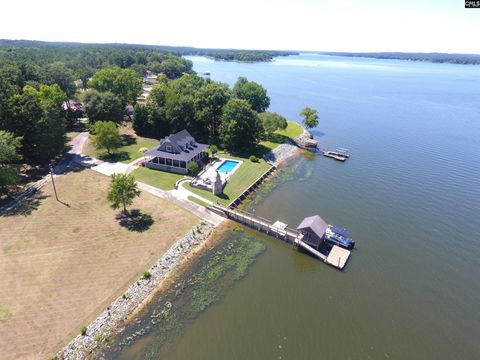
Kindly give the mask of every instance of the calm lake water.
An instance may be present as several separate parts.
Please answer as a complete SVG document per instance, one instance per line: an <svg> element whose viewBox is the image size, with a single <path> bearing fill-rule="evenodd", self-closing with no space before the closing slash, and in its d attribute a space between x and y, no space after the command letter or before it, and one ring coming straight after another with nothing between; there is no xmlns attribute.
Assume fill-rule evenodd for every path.
<svg viewBox="0 0 480 360"><path fill-rule="evenodd" d="M304 216L319 214L329 223L347 227L357 244L346 270L341 273L277 240L257 236L255 241L263 245L245 275L220 288L214 302L178 327L159 349L157 332L151 332L116 355L123 358L218 359L480 359L480 92L480 67L383 60L359 59L304 54L279 59L271 63L248 64L220 62L192 56L197 73L210 72L212 79L233 84L239 75L258 82L267 88L272 101L270 109L296 121L303 106L318 108L321 124L313 132L323 148L347 147L352 157L343 164L319 156L297 157L277 179L267 195L261 194L251 205L259 215L296 226ZM239 235L232 231L226 237L225 244Z"/></svg>

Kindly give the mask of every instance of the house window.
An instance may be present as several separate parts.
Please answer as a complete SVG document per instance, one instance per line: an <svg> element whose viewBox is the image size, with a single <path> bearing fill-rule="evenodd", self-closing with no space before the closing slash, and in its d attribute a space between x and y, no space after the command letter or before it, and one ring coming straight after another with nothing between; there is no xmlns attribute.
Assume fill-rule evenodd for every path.
<svg viewBox="0 0 480 360"><path fill-rule="evenodd" d="M166 151L168 152L172 152L172 146L170 145L166 145Z"/></svg>

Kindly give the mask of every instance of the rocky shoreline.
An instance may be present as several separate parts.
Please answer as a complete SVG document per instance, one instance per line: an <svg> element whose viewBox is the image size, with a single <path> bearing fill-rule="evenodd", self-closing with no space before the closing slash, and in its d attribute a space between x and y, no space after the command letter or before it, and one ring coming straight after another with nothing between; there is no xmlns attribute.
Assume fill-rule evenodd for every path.
<svg viewBox="0 0 480 360"><path fill-rule="evenodd" d="M103 340L109 338L119 332L123 325L134 312L139 309L142 305L159 286L193 250L206 240L213 230L214 226L209 223L203 221L191 230L181 239L176 242L148 271L151 274L149 278L142 277L128 288L124 294L118 298L87 327L85 335L78 334L70 343L57 353L55 359L76 360L90 358L101 346Z"/></svg>
<svg viewBox="0 0 480 360"><path fill-rule="evenodd" d="M304 133L295 138L291 140L286 141L278 146L263 157L266 162L272 165L277 166L289 158L299 153L301 149L306 149L311 150L316 149L316 141L311 139L311 135L308 131L304 129ZM314 144L315 142L315 146L311 146Z"/></svg>

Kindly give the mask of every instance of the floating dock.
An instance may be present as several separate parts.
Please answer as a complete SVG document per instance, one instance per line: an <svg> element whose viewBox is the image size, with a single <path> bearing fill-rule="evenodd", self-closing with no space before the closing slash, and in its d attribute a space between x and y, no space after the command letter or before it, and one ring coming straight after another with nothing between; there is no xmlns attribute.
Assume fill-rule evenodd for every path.
<svg viewBox="0 0 480 360"><path fill-rule="evenodd" d="M308 244L304 240L304 235L298 230L290 228L285 224L279 221L273 222L245 211L239 210L235 208L227 207L218 204L214 204L209 208L216 213L255 230L285 241L292 244L296 248L300 248L322 261L338 269L342 270L345 266L350 256L351 252L336 245L333 245L326 255Z"/></svg>
<svg viewBox="0 0 480 360"><path fill-rule="evenodd" d="M339 148L334 151L328 150L323 151L323 156L335 159L335 160L343 162L347 160L350 157L347 149Z"/></svg>

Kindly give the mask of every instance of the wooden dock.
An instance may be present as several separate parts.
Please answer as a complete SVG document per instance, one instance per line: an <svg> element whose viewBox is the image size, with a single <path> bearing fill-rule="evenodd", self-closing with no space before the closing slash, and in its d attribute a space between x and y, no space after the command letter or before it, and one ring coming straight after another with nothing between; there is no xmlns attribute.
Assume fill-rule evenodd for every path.
<svg viewBox="0 0 480 360"><path fill-rule="evenodd" d="M216 213L234 221L258 231L292 244L296 248L301 248L320 260L338 269L342 270L345 266L350 255L350 251L334 245L327 256L303 241L303 235L300 231L288 227L279 221L275 222L235 208L227 207L218 204L214 204L210 209Z"/></svg>

